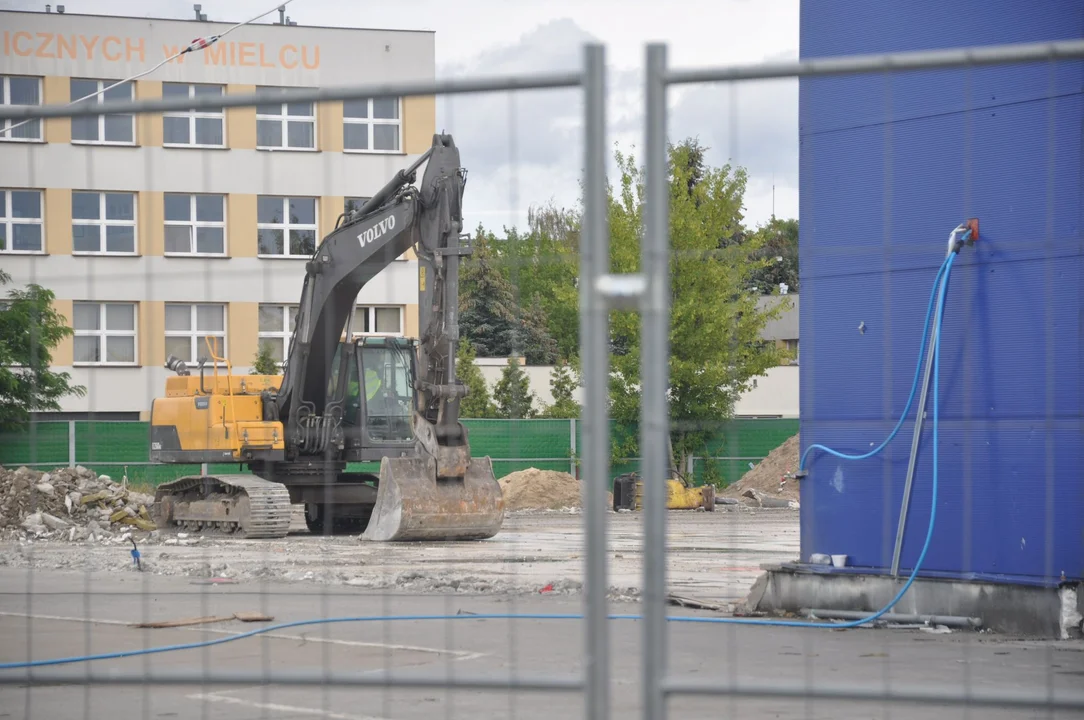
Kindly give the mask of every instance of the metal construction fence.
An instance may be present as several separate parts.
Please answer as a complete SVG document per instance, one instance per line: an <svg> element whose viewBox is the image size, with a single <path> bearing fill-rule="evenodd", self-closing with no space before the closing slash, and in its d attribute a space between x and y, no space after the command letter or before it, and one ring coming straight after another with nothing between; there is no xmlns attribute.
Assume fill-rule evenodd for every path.
<svg viewBox="0 0 1084 720"><path fill-rule="evenodd" d="M1036 651L1010 667L1014 680L1031 678L1027 688L977 678L1003 660L959 670L979 650L970 642L943 666L921 667L900 681L894 676L923 661L915 642L904 645L886 639L844 640L845 633L791 627L746 643L735 625L755 619L708 616L669 617L668 557L683 540L667 512L666 485L652 481L644 485L643 545L610 545L619 520L608 513L606 493L612 474L608 393L611 310L635 310L642 322L640 472L647 479L667 476L671 425L668 416L671 304L669 195L667 182L668 89L681 85L866 74L879 74L1011 63L1049 63L1084 56L1084 40L848 57L717 68L673 69L664 45L650 45L646 53L643 228L639 273L611 273L607 176L606 50L595 44L584 48L582 69L572 72L296 90L281 94L178 97L72 106L2 107L0 119L57 118L255 106L270 102L319 102L390 96L456 95L579 88L584 101L583 218L579 247L580 353L586 394L576 442L583 482L582 548L554 536L516 535L515 562L525 567L551 542L582 571L582 598L546 608L537 597L484 605L489 611L462 610L459 581L431 605L385 593L371 615L357 610L364 597L326 588L307 596L258 574L249 589L215 585L220 568L236 560L250 545L166 547L171 556L188 552L207 563L196 592L183 584L164 590L150 571L136 576L140 605L113 626L150 617L158 606L184 594L193 595L191 615L215 617L230 599L246 597L299 625L323 625L324 632L284 633L286 622L254 640L240 639L243 630L209 630L203 641L163 648L162 635L130 634L90 620L133 589L108 576L132 563L100 565L106 576L72 580L74 550L64 547L67 580L35 571L36 543L17 551L26 586L4 591L26 598L22 611L8 613L26 621L7 648L25 648L25 657L0 670L0 682L29 717L117 714L120 705L110 686L133 688L129 701L146 717L156 716L166 692L175 702L198 701L202 718L222 711L329 717L551 717L558 713L597 719L630 714L654 720L674 716L846 716L855 702L864 712L896 717L910 704L994 715L1084 710L1084 695L1052 670L1051 649ZM379 554L359 546L322 543L302 552L275 545L265 556L297 554L298 578L318 575L338 547L355 563L350 580L366 578L366 563L378 562ZM638 613L611 618L611 592L626 579L610 575L624 553L643 552ZM468 548L439 546L405 562L414 575L432 565L461 562ZM673 658L691 646L697 658L716 652L709 664L681 671ZM370 624L370 633L359 640L326 628L333 622ZM800 655L805 663L789 676L775 672L784 655ZM860 681L834 670L845 656L862 664ZM39 631L61 621L82 622L83 632ZM81 710L57 708L60 697L83 704ZM749 680L748 667L759 667L770 678ZM482 637L482 629L499 625L508 633ZM192 707L177 703L169 712L190 716ZM575 622L575 634L558 629L558 621ZM470 662L482 662L490 672L472 672ZM571 708L559 693L578 697ZM404 572L389 587L414 577ZM752 648L748 663L737 648ZM57 458L70 458L62 443ZM448 644L433 649L438 635ZM96 443L93 453L112 451Z"/></svg>

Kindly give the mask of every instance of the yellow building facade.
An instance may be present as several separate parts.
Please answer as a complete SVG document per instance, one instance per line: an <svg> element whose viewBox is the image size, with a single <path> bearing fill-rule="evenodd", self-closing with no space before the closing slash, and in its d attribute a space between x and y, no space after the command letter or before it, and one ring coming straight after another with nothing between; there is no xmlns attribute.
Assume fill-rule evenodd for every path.
<svg viewBox="0 0 1084 720"><path fill-rule="evenodd" d="M433 97L303 104L293 103L209 111L37 120L22 124L0 121L0 264L18 286L34 282L55 292L57 310L70 322L75 334L54 351L54 369L68 371L89 393L63 401L68 416L142 417L164 386L168 354L193 364L203 352L205 337L214 337L239 372L247 372L262 343L280 360L285 352L302 287L305 261L348 206L364 201L428 148L436 126ZM257 90L427 80L436 76L433 33L260 24L241 27L207 48L183 55L143 78L120 85L89 101L249 93ZM0 10L2 103L6 104L67 104L150 68L199 37L210 38L231 26L218 23ZM359 294L356 331L417 337L417 260L409 252L371 281Z"/></svg>

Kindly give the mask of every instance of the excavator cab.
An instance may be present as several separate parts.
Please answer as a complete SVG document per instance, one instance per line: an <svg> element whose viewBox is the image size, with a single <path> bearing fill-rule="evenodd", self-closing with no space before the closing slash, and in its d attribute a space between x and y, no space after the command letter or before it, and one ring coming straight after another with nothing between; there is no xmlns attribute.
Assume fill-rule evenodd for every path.
<svg viewBox="0 0 1084 720"><path fill-rule="evenodd" d="M412 424L414 404L413 382L415 375L413 340L395 337L362 337L353 342L353 353L343 353L347 346L342 344L335 355L328 393L329 400L335 398L340 364L344 356L352 357L343 394L343 429L347 459L356 462L376 461L389 452L413 449L415 440Z"/></svg>

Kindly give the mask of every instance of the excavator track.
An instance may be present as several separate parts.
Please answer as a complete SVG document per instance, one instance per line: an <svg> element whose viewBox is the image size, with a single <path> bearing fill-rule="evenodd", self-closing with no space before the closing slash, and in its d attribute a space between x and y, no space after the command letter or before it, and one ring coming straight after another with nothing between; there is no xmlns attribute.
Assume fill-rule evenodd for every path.
<svg viewBox="0 0 1084 720"><path fill-rule="evenodd" d="M154 517L159 528L254 539L286 537L289 529L292 508L288 490L284 485L253 476L239 475L190 476L157 486L155 497Z"/></svg>

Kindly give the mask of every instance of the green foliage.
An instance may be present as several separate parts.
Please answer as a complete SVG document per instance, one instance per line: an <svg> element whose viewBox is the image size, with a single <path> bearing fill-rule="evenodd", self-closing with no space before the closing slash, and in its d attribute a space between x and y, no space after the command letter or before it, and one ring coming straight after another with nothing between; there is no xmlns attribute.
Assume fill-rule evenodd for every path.
<svg viewBox="0 0 1084 720"><path fill-rule="evenodd" d="M557 358L557 344L548 333L544 309L538 297L524 308L517 302L516 291L508 275L505 258L501 254L504 249L495 236L479 226L474 238L472 255L463 265L460 287L460 327L464 338L472 344L476 354L487 357L505 357L516 353L524 356L529 364L540 365L552 363Z"/></svg>
<svg viewBox="0 0 1084 720"><path fill-rule="evenodd" d="M466 418L498 418L496 407L492 401L487 385L479 367L474 363L476 355L469 342L461 342L458 349L456 364L456 377L467 386L467 394L462 400L460 406L460 416Z"/></svg>
<svg viewBox="0 0 1084 720"><path fill-rule="evenodd" d="M54 293L33 283L24 289L11 289L0 309L0 430L8 431L25 429L33 412L60 411L60 399L70 395L83 396L87 393L84 387L70 384L70 373L55 373L50 371L52 352L61 340L74 334L65 318L53 308ZM10 275L0 269L0 285L11 282Z"/></svg>
<svg viewBox="0 0 1084 720"><path fill-rule="evenodd" d="M541 417L548 418L580 418L582 407L574 400L574 392L579 385L578 374L575 369L566 361L561 360L557 363L551 372L550 381L551 393L553 397L553 404L549 406L541 413Z"/></svg>
<svg viewBox="0 0 1084 720"><path fill-rule="evenodd" d="M773 217L769 222L757 229L755 233L759 247L757 255L766 265L752 275L750 279L753 286L762 294L770 294L778 292L780 283L785 283L788 287L788 292L799 293L799 260L798 256L799 226L797 219L779 219Z"/></svg>
<svg viewBox="0 0 1084 720"><path fill-rule="evenodd" d="M526 233L513 229L507 231L507 239L502 245L503 260L501 267L518 291L521 298L529 298L541 308L539 315L548 334L555 342L555 355L566 361L578 355L579 299L576 285L579 269L579 246L580 218L578 212L559 208L551 204L544 207L532 207L528 214L528 227Z"/></svg>
<svg viewBox="0 0 1084 720"><path fill-rule="evenodd" d="M495 386L493 396L499 417L510 419L525 419L535 417L536 413L533 403L534 397L530 390L529 378L522 369L517 358L513 356L509 358L499 380Z"/></svg>
<svg viewBox="0 0 1084 720"><path fill-rule="evenodd" d="M760 333L768 319L777 317L784 304L767 310L757 310L758 293L749 291L751 277L766 265L759 257L762 238L742 233L742 202L746 184L744 169L706 167L703 148L693 139L669 148L669 181L671 253L670 377L669 410L672 429L673 463L682 468L686 456L702 448L712 431L732 416L734 404L755 377L780 362L783 356L773 345L761 342ZM620 181L617 191L610 192L611 265L614 272L639 272L644 189L642 171L629 156L617 153ZM615 350L611 388L611 415L617 423L634 424L640 417L640 317L634 312L614 312L611 317ZM615 446L615 456L628 457L638 453L638 438L630 434Z"/></svg>
<svg viewBox="0 0 1084 720"><path fill-rule="evenodd" d="M272 355L269 345L261 343L253 361L252 369L250 374L259 375L278 375L280 370L277 362Z"/></svg>

